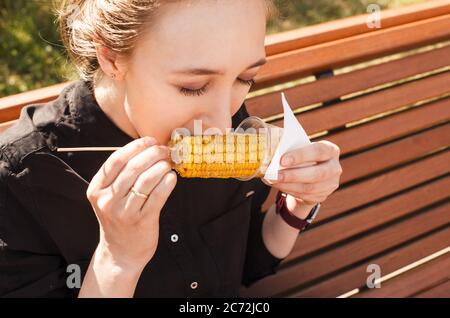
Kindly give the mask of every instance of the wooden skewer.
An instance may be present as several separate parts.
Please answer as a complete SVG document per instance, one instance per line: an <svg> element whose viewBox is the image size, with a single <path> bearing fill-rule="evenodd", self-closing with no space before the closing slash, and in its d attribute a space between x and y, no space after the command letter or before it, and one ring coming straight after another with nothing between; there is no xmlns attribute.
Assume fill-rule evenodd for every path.
<svg viewBox="0 0 450 318"><path fill-rule="evenodd" d="M63 148L57 148L57 152L84 152L82 151L93 152L97 151L104 152L108 152L115 151L123 147L79 147L69 148L65 148L61 147ZM176 167L175 166L175 164L173 161L172 164L172 168Z"/></svg>
<svg viewBox="0 0 450 318"><path fill-rule="evenodd" d="M92 151L107 151L105 152L111 151L115 151L121 148L122 147L75 147L73 148L57 148L57 152L73 152Z"/></svg>

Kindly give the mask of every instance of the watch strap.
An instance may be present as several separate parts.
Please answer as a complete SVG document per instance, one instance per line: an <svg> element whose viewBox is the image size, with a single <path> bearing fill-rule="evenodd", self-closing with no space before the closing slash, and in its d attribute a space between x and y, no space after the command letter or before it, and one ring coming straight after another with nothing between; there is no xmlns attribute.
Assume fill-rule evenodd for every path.
<svg viewBox="0 0 450 318"><path fill-rule="evenodd" d="M278 192L276 202L276 214L279 214L286 223L295 228L301 230L305 230L311 223L317 214L319 209L320 205L319 203L314 206L306 218L302 219L296 216L288 210L286 203L286 196L281 193L283 192Z"/></svg>

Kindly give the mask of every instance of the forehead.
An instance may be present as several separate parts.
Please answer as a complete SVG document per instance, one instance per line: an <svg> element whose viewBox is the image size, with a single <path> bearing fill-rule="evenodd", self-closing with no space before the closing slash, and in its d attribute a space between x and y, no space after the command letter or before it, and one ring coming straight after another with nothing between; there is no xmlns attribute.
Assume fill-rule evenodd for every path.
<svg viewBox="0 0 450 318"><path fill-rule="evenodd" d="M217 68L226 69L232 66L237 68L248 66L264 56L264 46L266 18L265 13L264 0L219 0L215 1L205 0L182 1L165 4L158 12L156 17L149 29L136 47L137 55L153 61L157 60L160 67L174 69L187 66L207 66Z"/></svg>

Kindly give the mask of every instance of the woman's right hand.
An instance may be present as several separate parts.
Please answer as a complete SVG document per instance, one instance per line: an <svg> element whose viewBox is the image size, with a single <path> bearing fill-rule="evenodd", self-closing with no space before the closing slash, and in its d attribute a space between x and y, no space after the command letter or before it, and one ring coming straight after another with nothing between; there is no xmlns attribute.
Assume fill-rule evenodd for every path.
<svg viewBox="0 0 450 318"><path fill-rule="evenodd" d="M133 141L116 151L109 157L91 181L86 193L98 219L100 230L100 240L96 251L97 257L107 258L120 267L134 268L142 270L151 259L156 251L159 235L159 222L161 210L176 184L177 179L168 160L168 147L157 145L155 139L150 137L144 137ZM140 193L147 194L147 198L133 192L132 187Z"/></svg>

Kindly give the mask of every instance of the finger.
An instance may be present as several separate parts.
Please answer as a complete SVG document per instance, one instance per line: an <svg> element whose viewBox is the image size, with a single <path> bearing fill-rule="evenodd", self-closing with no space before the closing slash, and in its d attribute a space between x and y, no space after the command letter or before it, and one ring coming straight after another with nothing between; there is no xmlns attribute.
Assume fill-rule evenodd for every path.
<svg viewBox="0 0 450 318"><path fill-rule="evenodd" d="M282 156L281 161L281 165L284 167L294 167L303 163L308 162L321 162L326 161L339 156L340 150L338 146L326 140L323 140L318 142L314 142L308 145L291 151Z"/></svg>
<svg viewBox="0 0 450 318"><path fill-rule="evenodd" d="M150 147L156 143L155 139L151 137L145 137L138 139L134 140L118 150L112 153L102 166L101 168L93 178L91 182L97 185L100 189L108 187L116 178L127 162L137 154Z"/></svg>
<svg viewBox="0 0 450 318"><path fill-rule="evenodd" d="M132 159L128 161L117 177L113 182L111 186L116 194L119 198L123 198L127 196L131 188L135 183L141 173L148 169L157 162L164 159L168 159L168 148L164 146L153 146L146 149L132 158Z"/></svg>
<svg viewBox="0 0 450 318"><path fill-rule="evenodd" d="M272 186L273 184L274 183L270 180L264 179L266 178L261 178L261 180L264 184L268 186Z"/></svg>
<svg viewBox="0 0 450 318"><path fill-rule="evenodd" d="M175 172L171 171L163 176L163 177L156 187L154 188L146 202L141 210L144 216L145 217L154 218L155 216L159 217L159 213L165 204L168 198L172 192L177 182L177 176ZM152 213L152 211L158 211L158 213Z"/></svg>
<svg viewBox="0 0 450 318"><path fill-rule="evenodd" d="M149 195L167 173L171 171L171 167L170 163L164 160L161 160L142 173L135 182L134 187L139 192ZM140 211L148 198L146 199L137 195L130 190L126 198L126 210L135 211Z"/></svg>
<svg viewBox="0 0 450 318"><path fill-rule="evenodd" d="M329 160L322 163L307 167L286 169L279 171L278 179L278 183L312 183L321 182L332 178L341 172L341 167L338 160Z"/></svg>
<svg viewBox="0 0 450 318"><path fill-rule="evenodd" d="M339 187L339 183L335 180L325 180L327 181L316 183L287 183L277 184L276 188L285 193L293 194L295 196L303 195L308 194L321 194L330 193L334 191Z"/></svg>

